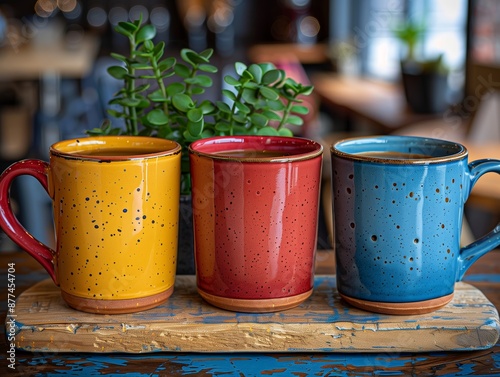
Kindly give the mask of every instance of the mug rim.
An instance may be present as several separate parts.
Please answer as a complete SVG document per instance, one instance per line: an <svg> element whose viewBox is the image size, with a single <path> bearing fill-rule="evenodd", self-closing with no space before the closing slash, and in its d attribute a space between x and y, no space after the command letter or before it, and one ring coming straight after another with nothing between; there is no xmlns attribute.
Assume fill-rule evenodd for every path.
<svg viewBox="0 0 500 377"><path fill-rule="evenodd" d="M323 151L323 146L319 143L313 140L306 138L293 136L253 135L236 135L234 136L215 136L198 140L191 143L188 148L190 153L199 157L203 157L222 161L245 162L268 163L280 163L307 160L322 155ZM207 146L226 144L239 144L242 146L246 143L253 142L260 146L265 146L267 139L267 145L271 145L270 142L274 142L274 146L286 145L300 149L299 153L292 153L281 156L263 157L265 156L238 156L224 155L216 152L204 151L197 149ZM254 151L257 149L244 149ZM307 151L306 147L310 147Z"/></svg>
<svg viewBox="0 0 500 377"><path fill-rule="evenodd" d="M173 140L149 136L121 135L107 135L103 136L92 136L61 140L51 145L49 151L51 156L54 156L74 160L105 161L126 161L140 159L155 158L180 154L182 149L179 143ZM157 150L150 153L145 153L122 155L105 155L91 154L93 155L86 154L86 151L90 151L106 145L106 139L125 142L128 141L133 143L137 146L158 146ZM64 145L67 148L78 146L89 149L76 152L61 150ZM123 145L114 147L118 148L123 148L127 146ZM96 148L87 148L95 146Z"/></svg>
<svg viewBox="0 0 500 377"><path fill-rule="evenodd" d="M457 142L441 139L417 136L393 135L372 135L368 136L363 136L346 138L339 140L331 145L330 150L332 154L338 157L363 162L370 162L384 164L409 165L423 165L445 163L464 159L468 156L468 152L465 146ZM366 141L366 145L370 144L381 144L390 139L390 140L411 141L411 140L426 143L432 145L451 148L456 148L457 152L441 156L428 157L422 158L417 157L406 159L400 159L385 157L378 157L346 152L339 149L340 145L353 145L357 142L362 141Z"/></svg>

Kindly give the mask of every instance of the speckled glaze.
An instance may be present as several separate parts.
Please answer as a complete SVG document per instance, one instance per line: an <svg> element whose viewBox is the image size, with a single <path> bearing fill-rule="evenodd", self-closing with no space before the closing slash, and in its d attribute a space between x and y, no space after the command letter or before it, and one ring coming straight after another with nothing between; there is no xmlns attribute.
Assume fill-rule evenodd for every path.
<svg viewBox="0 0 500 377"><path fill-rule="evenodd" d="M191 144L190 151L195 242L195 259L198 291L206 300L216 306L235 311L268 312L286 309L300 304L312 293L314 262L317 237L319 191L321 176L322 146L308 139L280 137L239 136L235 137L217 137L198 141ZM255 152L255 156L241 157L224 156L216 153L235 150ZM263 157L258 153L263 150L285 152L283 157Z"/></svg>
<svg viewBox="0 0 500 377"><path fill-rule="evenodd" d="M468 164L467 151L462 145L446 141L414 137L380 136L344 140L333 145L331 149L332 161L332 186L334 202L335 243L338 291L351 304L369 310L394 314L414 314L432 311L444 305L451 300L455 284L475 260L500 244L500 235L498 228L477 242L464 248L460 249L460 236L464 205L474 184L481 175L491 171L500 173L500 160L479 161ZM430 155L432 158L419 158L402 160L364 156L358 154L367 151L395 151Z"/></svg>
<svg viewBox="0 0 500 377"><path fill-rule="evenodd" d="M50 163L34 160L27 160L16 163L4 172L0 181L0 206L4 215L0 217L0 224L10 237L44 266L61 290L62 296L70 306L83 311L102 313L122 313L139 311L153 307L165 301L172 292L176 267L178 218L180 178L180 146L174 142L157 138L121 136L106 136L60 141L50 148ZM52 250L33 239L19 223L12 213L8 204L8 189L13 178L23 174L35 176L47 191L53 202L56 248ZM102 148L131 151L129 155L108 156L88 155L92 150Z"/></svg>

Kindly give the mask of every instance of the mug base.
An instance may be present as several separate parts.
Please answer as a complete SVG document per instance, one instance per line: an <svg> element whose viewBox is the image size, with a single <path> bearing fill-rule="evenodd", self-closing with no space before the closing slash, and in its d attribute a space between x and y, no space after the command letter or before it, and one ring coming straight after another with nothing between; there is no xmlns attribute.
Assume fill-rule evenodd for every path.
<svg viewBox="0 0 500 377"><path fill-rule="evenodd" d="M210 294L198 288L198 292L203 299L212 305L223 309L237 312L260 313L265 313L281 311L295 307L299 305L312 295L313 289L301 294L287 297L266 299L240 299L218 296Z"/></svg>
<svg viewBox="0 0 500 377"><path fill-rule="evenodd" d="M421 301L413 302L396 303L390 302L378 302L359 299L347 296L339 292L342 299L352 306L368 311L377 313L393 315L415 315L429 313L441 308L450 302L453 297L453 293L448 295L433 299Z"/></svg>
<svg viewBox="0 0 500 377"><path fill-rule="evenodd" d="M72 308L80 311L97 314L122 314L133 313L151 309L164 303L173 293L174 287L172 286L166 291L153 295L134 299L112 300L104 300L83 298L61 291L62 299Z"/></svg>

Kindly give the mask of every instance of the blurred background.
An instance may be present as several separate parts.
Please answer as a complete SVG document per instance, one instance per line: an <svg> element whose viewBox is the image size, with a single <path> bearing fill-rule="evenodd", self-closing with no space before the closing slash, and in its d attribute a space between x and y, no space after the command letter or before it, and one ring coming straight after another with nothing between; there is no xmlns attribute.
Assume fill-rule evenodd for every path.
<svg viewBox="0 0 500 377"><path fill-rule="evenodd" d="M110 57L110 52L127 53L128 41L112 29L121 21L141 19L155 25L158 31L156 39L166 42L167 54L175 56L186 46L198 52L210 47L216 51L212 62L219 67L218 78L208 95L216 99L223 84L222 77L232 70L235 60L247 63L270 61L279 64L298 80L316 87L310 104L312 111L297 134L322 141L329 152L329 144L342 137L363 134L417 134L473 143L500 142L499 107L497 93L500 83L500 2L495 0L147 0L31 0L27 1L2 1L0 5L0 167L2 171L13 162L28 157L47 159L49 146L58 140L85 135L86 130L99 126L107 116L108 101L120 86L105 70L115 62ZM24 177L16 180L13 195L22 222L40 241L51 242L46 226L50 221L50 203L37 183ZM468 205L469 233L477 236L497 223L500 210L500 188L494 183ZM318 244L321 248L331 248L331 203L325 195ZM329 190L328 158L326 154L324 194ZM13 248L4 235L0 240L0 248Z"/></svg>

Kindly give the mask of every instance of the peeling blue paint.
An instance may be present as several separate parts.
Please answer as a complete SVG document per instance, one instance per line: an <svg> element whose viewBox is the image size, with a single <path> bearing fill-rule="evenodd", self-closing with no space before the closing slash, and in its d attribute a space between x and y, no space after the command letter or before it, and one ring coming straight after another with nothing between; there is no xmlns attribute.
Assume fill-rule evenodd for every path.
<svg viewBox="0 0 500 377"><path fill-rule="evenodd" d="M404 375L400 370L410 370L433 359L433 364L438 366L440 361L446 364L451 362L446 360L449 354L445 352L436 352L416 357L410 354L392 353L366 354L353 354L339 353L319 355L315 354L276 354L272 355L248 354L168 354L128 355L124 354L108 355L81 354L77 357L65 354L49 363L60 368L48 376L56 375L75 376L84 375L88 376L100 374L109 376L113 376L117 373L125 373L127 377L152 376L160 376L162 371L179 369L181 376L187 376L203 374L210 376L224 376L249 377L267 375L275 377L285 377L302 374L309 376L323 377L335 375L339 377L366 376L397 376ZM458 371L450 374L440 373L441 376L465 376L473 374L476 365L472 363L456 361L452 362ZM142 362L146 365L150 365L153 369L144 373L126 373L130 362ZM27 359L18 358L19 365L28 365L33 366L47 364L47 359L42 355ZM500 353L491 353L495 366L500 371ZM500 345L496 345L496 352L500 351ZM469 357L464 353L465 360Z"/></svg>

